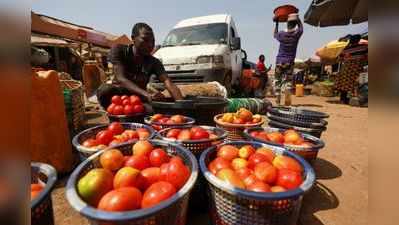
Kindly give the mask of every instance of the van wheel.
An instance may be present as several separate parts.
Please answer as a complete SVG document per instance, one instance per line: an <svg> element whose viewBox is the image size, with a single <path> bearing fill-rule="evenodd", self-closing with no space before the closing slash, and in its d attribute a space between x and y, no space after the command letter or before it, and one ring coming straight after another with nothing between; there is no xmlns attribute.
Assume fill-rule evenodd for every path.
<svg viewBox="0 0 399 225"><path fill-rule="evenodd" d="M232 83L231 85L232 80L232 76L231 72L229 72L225 75L223 85L224 85L227 91L228 96L230 96L232 89Z"/></svg>

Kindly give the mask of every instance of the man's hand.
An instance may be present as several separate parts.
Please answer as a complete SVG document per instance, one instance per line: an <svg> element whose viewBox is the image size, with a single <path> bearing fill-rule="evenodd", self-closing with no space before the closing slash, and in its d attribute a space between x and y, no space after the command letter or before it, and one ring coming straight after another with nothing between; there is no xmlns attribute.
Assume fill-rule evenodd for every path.
<svg viewBox="0 0 399 225"><path fill-rule="evenodd" d="M166 99L166 97L160 92L156 92L158 93L151 94L151 101L162 101Z"/></svg>

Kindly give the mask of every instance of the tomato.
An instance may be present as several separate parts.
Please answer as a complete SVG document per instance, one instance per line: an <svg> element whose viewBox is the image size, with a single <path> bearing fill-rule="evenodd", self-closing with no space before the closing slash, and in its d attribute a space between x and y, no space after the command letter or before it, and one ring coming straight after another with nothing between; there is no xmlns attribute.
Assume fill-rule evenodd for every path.
<svg viewBox="0 0 399 225"><path fill-rule="evenodd" d="M284 143L284 137L281 133L277 132L272 132L267 134L269 140L275 143L282 144Z"/></svg>
<svg viewBox="0 0 399 225"><path fill-rule="evenodd" d="M169 138L176 138L176 140L181 130L179 129L171 129L167 132L166 137Z"/></svg>
<svg viewBox="0 0 399 225"><path fill-rule="evenodd" d="M260 132L258 131L252 131L251 133L250 131L250 136L255 137L257 137Z"/></svg>
<svg viewBox="0 0 399 225"><path fill-rule="evenodd" d="M142 194L137 188L133 187L124 187L122 188L116 189L109 192L102 197L98 205L98 209L100 210L116 212L133 210L138 209L140 208L142 199Z"/></svg>
<svg viewBox="0 0 399 225"><path fill-rule="evenodd" d="M117 140L121 142L125 142L129 140L130 139L128 135L125 133L121 133L123 134L117 135L114 136L114 140Z"/></svg>
<svg viewBox="0 0 399 225"><path fill-rule="evenodd" d="M111 100L111 102L117 105L121 105L122 103L121 97L117 95L114 95Z"/></svg>
<svg viewBox="0 0 399 225"><path fill-rule="evenodd" d="M184 164L184 163L183 159L179 156L175 156L171 157L169 162L178 162Z"/></svg>
<svg viewBox="0 0 399 225"><path fill-rule="evenodd" d="M252 112L244 108L240 108L237 112L238 117L244 121L244 122L251 121L252 121L253 114L252 113Z"/></svg>
<svg viewBox="0 0 399 225"><path fill-rule="evenodd" d="M167 182L161 181L160 181L151 185L145 192L141 203L141 207L144 208L148 208L156 205L163 201L167 200L168 199L173 196L176 192L176 188L171 184Z"/></svg>
<svg viewBox="0 0 399 225"><path fill-rule="evenodd" d="M221 157L217 157L208 165L208 169L215 175L220 170L226 168L231 168L231 166L230 161L227 160Z"/></svg>
<svg viewBox="0 0 399 225"><path fill-rule="evenodd" d="M163 118L163 114L153 114L155 115L151 116L151 121L154 121L155 122Z"/></svg>
<svg viewBox="0 0 399 225"><path fill-rule="evenodd" d="M185 129L186 130L182 130L179 134L177 138L178 140L182 141L191 140L192 134L193 133L189 130Z"/></svg>
<svg viewBox="0 0 399 225"><path fill-rule="evenodd" d="M145 190L154 183L158 182L160 178L160 168L158 167L150 167L141 171L141 176L143 179L143 181L141 189L144 190Z"/></svg>
<svg viewBox="0 0 399 225"><path fill-rule="evenodd" d="M98 202L99 202L103 195L112 190L113 186L113 174L109 170L101 168L96 168L91 170L81 178L79 180L77 186L77 190L80 196L84 201L93 206L97 206Z"/></svg>
<svg viewBox="0 0 399 225"><path fill-rule="evenodd" d="M124 106L131 105L131 103L129 99L124 99L126 100L122 100L122 105Z"/></svg>
<svg viewBox="0 0 399 225"><path fill-rule="evenodd" d="M254 174L252 174L243 179L244 184L248 187L249 186L259 181Z"/></svg>
<svg viewBox="0 0 399 225"><path fill-rule="evenodd" d="M145 109L143 105L134 105L133 108L133 112L136 113L141 113L145 112Z"/></svg>
<svg viewBox="0 0 399 225"><path fill-rule="evenodd" d="M262 148L258 148L256 151L256 153L259 153L264 155L268 158L268 162L272 163L273 159L274 161L275 156L274 152L270 149L265 147L260 147Z"/></svg>
<svg viewBox="0 0 399 225"><path fill-rule="evenodd" d="M111 171L115 171L122 167L124 162L124 157L122 153L117 149L109 149L102 153L100 157L100 163L104 169L107 169Z"/></svg>
<svg viewBox="0 0 399 225"><path fill-rule="evenodd" d="M163 149L157 148L153 150L152 150L150 154L149 159L151 163L151 165L155 167L159 167L163 164L169 162L170 157L169 156Z"/></svg>
<svg viewBox="0 0 399 225"><path fill-rule="evenodd" d="M216 176L220 179L236 187L244 189L245 188L245 184L244 183L232 169L231 169L225 168L227 169L222 169L217 172Z"/></svg>
<svg viewBox="0 0 399 225"><path fill-rule="evenodd" d="M233 123L234 124L244 124L245 122L243 119L239 118L234 118Z"/></svg>
<svg viewBox="0 0 399 225"><path fill-rule="evenodd" d="M107 130L103 130L98 133L97 132L96 139L98 143L98 144L102 144L107 145L113 140L113 135L114 137L113 133Z"/></svg>
<svg viewBox="0 0 399 225"><path fill-rule="evenodd" d="M151 166L151 164L149 158L145 155L132 155L134 156L130 156L128 160L127 159L124 165L130 167L140 170L142 170Z"/></svg>
<svg viewBox="0 0 399 225"><path fill-rule="evenodd" d="M114 111L116 104L112 103L107 107L107 112L110 114L114 114Z"/></svg>
<svg viewBox="0 0 399 225"><path fill-rule="evenodd" d="M173 161L166 164L161 165L160 178L161 181L165 181L171 183L177 190L181 188L186 182L189 179L190 175L190 171L188 167L182 163L177 161Z"/></svg>
<svg viewBox="0 0 399 225"><path fill-rule="evenodd" d="M130 100L129 96L125 95L122 95L121 98L122 102L127 99Z"/></svg>
<svg viewBox="0 0 399 225"><path fill-rule="evenodd" d="M263 162L269 162L269 161L268 157L262 154L258 153L255 152L255 153L250 156L248 160L248 168L253 169L254 169L257 164Z"/></svg>
<svg viewBox="0 0 399 225"><path fill-rule="evenodd" d="M207 130L203 128L198 126L193 126L195 127L190 128L191 132L194 132L192 133L199 131L207 131Z"/></svg>
<svg viewBox="0 0 399 225"><path fill-rule="evenodd" d="M112 132L113 135L118 135L123 133L124 131L124 129L122 125L120 124L122 123L116 122L112 122L108 127L107 129L111 132Z"/></svg>
<svg viewBox="0 0 399 225"><path fill-rule="evenodd" d="M287 156L279 155L278 157L277 155L273 161L273 166L280 170L282 169L286 169L301 173L303 170L303 169L299 162L292 158Z"/></svg>
<svg viewBox="0 0 399 225"><path fill-rule="evenodd" d="M145 140L140 140L134 144L132 148L133 152L133 155L142 155L149 156L149 155L153 149L153 146L149 141Z"/></svg>
<svg viewBox="0 0 399 225"><path fill-rule="evenodd" d="M245 178L246 178L252 174L253 174L253 171L250 169L246 167L245 168L241 168L235 171L237 175L238 175L240 179L245 180Z"/></svg>
<svg viewBox="0 0 399 225"><path fill-rule="evenodd" d="M123 143L124 142L118 139L115 139L111 141L108 145L108 146L113 147L117 146Z"/></svg>
<svg viewBox="0 0 399 225"><path fill-rule="evenodd" d="M169 120L170 119L165 117L158 120L158 122L162 124L166 124Z"/></svg>
<svg viewBox="0 0 399 225"><path fill-rule="evenodd" d="M130 97L130 101L132 105L140 105L142 104L141 100L138 96L134 95L133 95L131 96Z"/></svg>
<svg viewBox="0 0 399 225"><path fill-rule="evenodd" d="M139 179L140 171L137 169L130 167L124 167L120 169L119 169L115 175L114 177L113 184L114 189L117 189L123 187L138 187L139 185Z"/></svg>
<svg viewBox="0 0 399 225"><path fill-rule="evenodd" d="M261 181L257 181L247 186L247 190L253 191L256 192L270 192L271 190L270 191L270 186L267 184Z"/></svg>
<svg viewBox="0 0 399 225"><path fill-rule="evenodd" d="M256 137L259 139L266 141L270 141L268 134L265 132L260 132Z"/></svg>
<svg viewBox="0 0 399 225"><path fill-rule="evenodd" d="M33 183L32 185L31 183L31 200L37 197L44 188L43 185L37 183Z"/></svg>
<svg viewBox="0 0 399 225"><path fill-rule="evenodd" d="M116 105L113 111L113 114L116 115L123 115L124 113L124 107L120 105Z"/></svg>
<svg viewBox="0 0 399 225"><path fill-rule="evenodd" d="M149 138L150 134L150 132L145 128L139 128L136 130L138 134L140 140L145 140Z"/></svg>
<svg viewBox="0 0 399 225"><path fill-rule="evenodd" d="M293 144L300 140L301 139L303 138L298 134L298 133L294 131L289 131L291 132L286 132L284 136L284 143L289 143Z"/></svg>
<svg viewBox="0 0 399 225"><path fill-rule="evenodd" d="M248 164L247 160L240 158L236 158L232 160L231 164L233 169L236 170L243 168L246 168Z"/></svg>
<svg viewBox="0 0 399 225"><path fill-rule="evenodd" d="M166 121L167 126L168 125L172 125L176 124L173 120L169 119Z"/></svg>
<svg viewBox="0 0 399 225"><path fill-rule="evenodd" d="M276 180L278 171L277 170L275 167L268 162L263 162L256 165L254 170L254 174L260 181L265 182L269 184L274 184Z"/></svg>
<svg viewBox="0 0 399 225"><path fill-rule="evenodd" d="M271 188L271 192L285 192L286 190L286 189L280 186L274 186L272 187Z"/></svg>
<svg viewBox="0 0 399 225"><path fill-rule="evenodd" d="M194 132L193 133L191 139L193 140L197 140L208 139L210 135L209 134L206 130L198 130Z"/></svg>
<svg viewBox="0 0 399 225"><path fill-rule="evenodd" d="M90 138L91 139L86 139L88 140L84 141L82 145L85 147L86 147L90 148L98 145L98 144L97 140Z"/></svg>
<svg viewBox="0 0 399 225"><path fill-rule="evenodd" d="M127 135L129 139L138 139L139 137L138 132L134 130L126 130L125 129L124 134L126 134L126 137Z"/></svg>
<svg viewBox="0 0 399 225"><path fill-rule="evenodd" d="M277 182L276 180L276 185L288 189L288 190L297 188L302 184L303 180L301 174L297 172L290 170L285 169L281 169L278 171Z"/></svg>
<svg viewBox="0 0 399 225"><path fill-rule="evenodd" d="M224 145L222 146L221 146L217 153L217 156L225 159L229 161L233 160L233 159L238 157L239 149L232 145Z"/></svg>
<svg viewBox="0 0 399 225"><path fill-rule="evenodd" d="M245 145L243 146L239 149L239 153L238 153L240 158L247 159L254 153L255 153L255 148L253 146L249 145Z"/></svg>
<svg viewBox="0 0 399 225"><path fill-rule="evenodd" d="M132 105L125 105L123 109L124 114L127 115L133 115L134 113L134 109Z"/></svg>
<svg viewBox="0 0 399 225"><path fill-rule="evenodd" d="M170 121L171 119L174 123L178 124L181 124L185 122L185 117L181 115L175 115L171 117L170 116Z"/></svg>

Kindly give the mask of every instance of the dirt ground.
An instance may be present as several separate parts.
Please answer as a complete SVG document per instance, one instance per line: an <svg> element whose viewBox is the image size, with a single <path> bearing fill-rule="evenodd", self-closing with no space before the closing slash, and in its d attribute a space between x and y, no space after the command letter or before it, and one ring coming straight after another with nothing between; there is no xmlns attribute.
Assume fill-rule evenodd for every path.
<svg viewBox="0 0 399 225"><path fill-rule="evenodd" d="M327 131L323 133L321 138L325 141L326 146L319 154L319 158L314 165L317 175L317 183L309 193L305 196L298 225L367 225L368 192L368 151L367 147L368 123L368 109L354 107L338 104L336 98L328 98L313 96L307 96L300 98L293 98L293 104L307 108L328 113L330 117L328 120L328 127ZM64 187L67 177L63 176L58 183L52 195L55 218L55 225L83 225L88 224L87 220L82 217L70 207L65 197L65 189ZM209 224L206 214L193 214L188 217L188 225L205 225Z"/></svg>

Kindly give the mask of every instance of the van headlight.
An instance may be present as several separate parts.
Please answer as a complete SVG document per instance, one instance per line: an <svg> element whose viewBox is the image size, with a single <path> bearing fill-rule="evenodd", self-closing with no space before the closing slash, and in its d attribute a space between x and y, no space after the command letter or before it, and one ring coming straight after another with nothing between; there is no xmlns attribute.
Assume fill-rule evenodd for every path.
<svg viewBox="0 0 399 225"><path fill-rule="evenodd" d="M210 63L219 64L223 64L224 62L223 56L221 55L217 55L215 56L201 56L197 58L197 64L203 64Z"/></svg>
<svg viewBox="0 0 399 225"><path fill-rule="evenodd" d="M224 59L222 55L217 55L213 57L213 62L216 64L223 64L224 63Z"/></svg>

